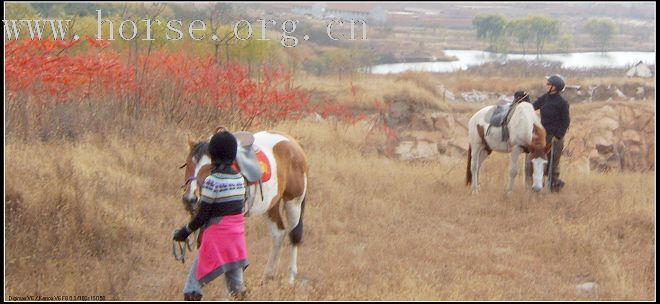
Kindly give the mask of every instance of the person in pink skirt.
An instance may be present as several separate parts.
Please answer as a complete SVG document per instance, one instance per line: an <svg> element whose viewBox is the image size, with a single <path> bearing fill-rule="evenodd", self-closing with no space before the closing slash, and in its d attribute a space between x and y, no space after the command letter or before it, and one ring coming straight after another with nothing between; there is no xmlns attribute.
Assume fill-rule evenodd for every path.
<svg viewBox="0 0 660 304"><path fill-rule="evenodd" d="M192 232L201 228L203 232L199 251L193 262L184 286L184 300L202 300L202 287L220 275L224 274L229 294L236 299L244 299L246 292L243 281L243 272L248 265L247 252L244 229L244 217L242 213L246 188L244 180L241 174L232 169L232 164L236 158L237 148L237 140L230 132L225 131L214 134L209 143L208 152L212 160L213 168L210 175L206 178L202 187L200 206L190 223L175 231L173 239L177 241L185 241Z"/></svg>

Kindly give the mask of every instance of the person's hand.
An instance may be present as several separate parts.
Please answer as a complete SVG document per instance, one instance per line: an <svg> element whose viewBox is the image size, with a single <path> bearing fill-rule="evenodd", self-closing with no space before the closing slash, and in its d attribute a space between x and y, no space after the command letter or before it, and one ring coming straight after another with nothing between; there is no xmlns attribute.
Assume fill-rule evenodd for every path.
<svg viewBox="0 0 660 304"><path fill-rule="evenodd" d="M174 232L173 239L176 241L182 242L186 240L187 238L192 232L188 227L187 225L178 229Z"/></svg>

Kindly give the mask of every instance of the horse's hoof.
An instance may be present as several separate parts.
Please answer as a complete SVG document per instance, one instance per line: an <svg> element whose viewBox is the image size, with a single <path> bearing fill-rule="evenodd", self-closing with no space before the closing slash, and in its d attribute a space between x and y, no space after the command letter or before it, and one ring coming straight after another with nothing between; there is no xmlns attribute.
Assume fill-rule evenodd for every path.
<svg viewBox="0 0 660 304"><path fill-rule="evenodd" d="M513 191L509 190L511 191L507 191L506 194L506 196L509 197L513 195Z"/></svg>
<svg viewBox="0 0 660 304"><path fill-rule="evenodd" d="M288 280L288 284L293 287L295 284L295 277L289 277Z"/></svg>
<svg viewBox="0 0 660 304"><path fill-rule="evenodd" d="M472 190L471 193L472 196L476 196L479 195L479 190Z"/></svg>

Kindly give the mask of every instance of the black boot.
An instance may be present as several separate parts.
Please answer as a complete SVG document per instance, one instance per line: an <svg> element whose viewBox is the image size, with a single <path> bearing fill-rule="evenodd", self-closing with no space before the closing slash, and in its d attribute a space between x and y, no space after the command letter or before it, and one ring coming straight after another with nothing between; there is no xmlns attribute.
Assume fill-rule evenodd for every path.
<svg viewBox="0 0 660 304"><path fill-rule="evenodd" d="M551 187L551 192L558 192L564 187L565 183L564 181L558 178L556 180L552 182Z"/></svg>
<svg viewBox="0 0 660 304"><path fill-rule="evenodd" d="M193 293L184 293L184 301L201 301L202 297L202 295L195 292L191 292Z"/></svg>

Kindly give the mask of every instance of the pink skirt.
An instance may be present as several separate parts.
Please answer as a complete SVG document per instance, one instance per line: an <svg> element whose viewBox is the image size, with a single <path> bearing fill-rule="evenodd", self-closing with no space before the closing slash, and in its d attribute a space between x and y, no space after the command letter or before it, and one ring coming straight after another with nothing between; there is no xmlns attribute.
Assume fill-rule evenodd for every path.
<svg viewBox="0 0 660 304"><path fill-rule="evenodd" d="M225 272L248 266L247 252L244 229L245 216L241 214L236 215L224 216L219 223L213 224L207 227L202 234L202 241L199 250L199 255L198 266L196 270L196 276L197 280L204 284L214 279Z"/></svg>

